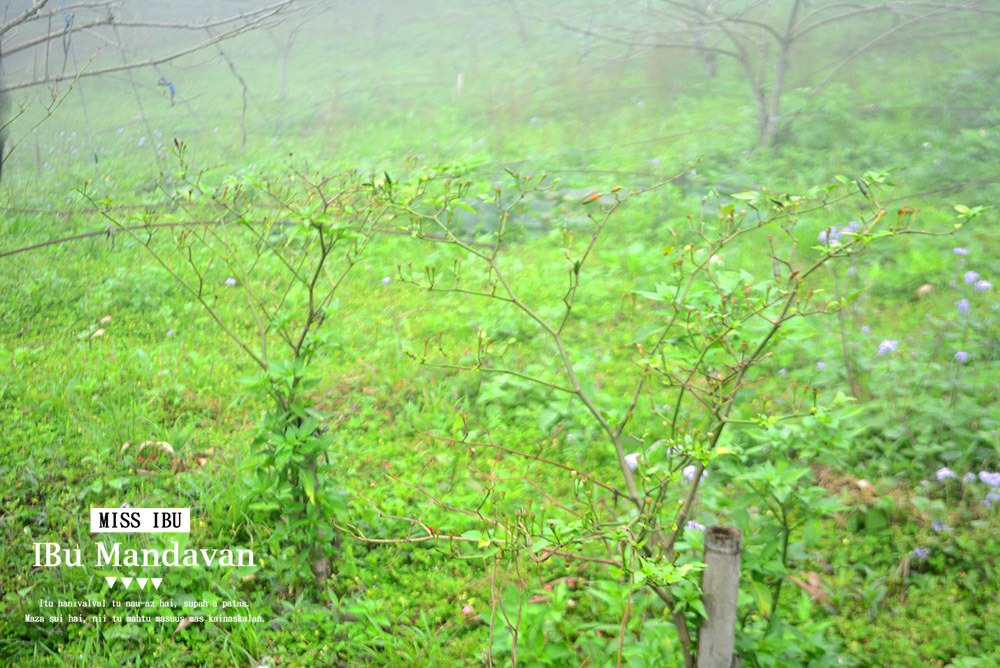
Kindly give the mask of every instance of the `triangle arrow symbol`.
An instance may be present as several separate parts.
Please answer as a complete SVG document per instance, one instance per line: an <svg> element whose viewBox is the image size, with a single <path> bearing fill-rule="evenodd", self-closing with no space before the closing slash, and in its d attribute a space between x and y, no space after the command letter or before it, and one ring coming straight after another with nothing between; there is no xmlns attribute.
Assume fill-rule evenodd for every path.
<svg viewBox="0 0 1000 668"><path fill-rule="evenodd" d="M162 580L162 578L151 578L150 581L155 589L158 589Z"/></svg>
<svg viewBox="0 0 1000 668"><path fill-rule="evenodd" d="M113 588L115 581L116 583L117 577L115 576L106 576L105 579L108 584L109 588Z"/></svg>
<svg viewBox="0 0 1000 668"><path fill-rule="evenodd" d="M136 578L136 581L141 590L144 590L148 580L148 578Z"/></svg>
<svg viewBox="0 0 1000 668"><path fill-rule="evenodd" d="M123 584L125 589L127 590L134 579L131 577L121 577L121 581Z"/></svg>

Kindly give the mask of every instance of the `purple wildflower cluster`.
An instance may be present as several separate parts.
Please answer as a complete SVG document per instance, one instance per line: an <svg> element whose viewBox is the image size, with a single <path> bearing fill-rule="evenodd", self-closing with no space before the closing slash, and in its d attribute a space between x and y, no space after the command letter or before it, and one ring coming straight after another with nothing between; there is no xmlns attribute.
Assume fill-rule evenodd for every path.
<svg viewBox="0 0 1000 668"><path fill-rule="evenodd" d="M1000 471L980 471L977 475L971 472L967 472L961 479L962 483L968 485L976 482L977 479L988 486L996 488L1000 487ZM1000 505L1000 493L997 491L990 491L980 505L990 509ZM936 477L938 481L943 481L951 478L958 479L958 475L948 467L942 467L936 471ZM934 526L937 524L931 526L936 531L951 531L946 525Z"/></svg>
<svg viewBox="0 0 1000 668"><path fill-rule="evenodd" d="M951 478L957 478L957 474L948 467L943 467L936 472L936 477L938 481L942 481Z"/></svg>
<svg viewBox="0 0 1000 668"><path fill-rule="evenodd" d="M825 246L840 245L844 234L853 235L858 233L861 229L861 224L857 221L850 221L846 226L839 228L832 226L820 232L818 236L818 241Z"/></svg>
<svg viewBox="0 0 1000 668"><path fill-rule="evenodd" d="M967 472L961 479L963 484L971 484L978 480L992 487L1000 487L1000 471L995 472L987 471L980 471L977 475L971 472ZM959 479L958 474L946 466L936 470L935 476L938 481L944 481L950 479Z"/></svg>
<svg viewBox="0 0 1000 668"><path fill-rule="evenodd" d="M899 340L894 340L888 339L881 342L878 348L878 354L881 355L892 352L896 351L899 345Z"/></svg>
<svg viewBox="0 0 1000 668"><path fill-rule="evenodd" d="M994 287L992 283L988 280L983 278L979 273L973 270L967 270L964 274L964 284L973 286L974 291L978 293L986 292ZM969 305L967 299L963 299L955 303L960 313L964 315L969 313ZM962 257L967 257L970 253L967 249L958 247L953 249L954 253ZM964 264L964 260L960 260L960 264Z"/></svg>
<svg viewBox="0 0 1000 668"><path fill-rule="evenodd" d="M1000 472L995 472L981 471L978 475L979 479L984 483L994 487L1000 486Z"/></svg>

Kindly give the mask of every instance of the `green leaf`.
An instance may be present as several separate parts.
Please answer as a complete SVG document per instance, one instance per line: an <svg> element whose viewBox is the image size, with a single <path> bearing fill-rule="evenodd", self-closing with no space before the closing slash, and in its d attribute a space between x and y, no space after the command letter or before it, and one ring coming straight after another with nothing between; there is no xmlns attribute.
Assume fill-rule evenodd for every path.
<svg viewBox="0 0 1000 668"><path fill-rule="evenodd" d="M888 518L886 514L882 509L876 508L870 508L865 515L865 529L868 531L879 531L887 528L889 524Z"/></svg>
<svg viewBox="0 0 1000 668"><path fill-rule="evenodd" d="M313 504L315 504L315 490L316 484L315 473L310 470L311 469L300 468L300 480L304 490L309 500Z"/></svg>
<svg viewBox="0 0 1000 668"><path fill-rule="evenodd" d="M772 602L771 593L765 585L755 580L750 580L750 590L755 600L762 615L769 618L771 614Z"/></svg>
<svg viewBox="0 0 1000 668"><path fill-rule="evenodd" d="M666 327L665 323L656 322L645 324L638 329L631 343L635 343L644 341L649 338L654 334L662 332Z"/></svg>
<svg viewBox="0 0 1000 668"><path fill-rule="evenodd" d="M737 193L730 195L731 198L739 200L746 201L753 203L757 202L761 198L761 193L757 191L744 191L746 192Z"/></svg>
<svg viewBox="0 0 1000 668"><path fill-rule="evenodd" d="M115 489L122 489L125 484L129 482L129 478L123 477L118 477L108 481L109 486Z"/></svg>
<svg viewBox="0 0 1000 668"><path fill-rule="evenodd" d="M691 608L695 610L704 620L708 618L707 612L702 601L699 599L692 599L690 603Z"/></svg>

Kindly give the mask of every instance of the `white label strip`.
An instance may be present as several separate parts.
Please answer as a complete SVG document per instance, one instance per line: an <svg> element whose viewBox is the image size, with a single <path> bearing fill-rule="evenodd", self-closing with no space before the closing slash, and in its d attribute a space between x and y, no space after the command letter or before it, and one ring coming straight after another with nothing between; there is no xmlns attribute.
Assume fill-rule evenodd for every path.
<svg viewBox="0 0 1000 668"><path fill-rule="evenodd" d="M92 533L190 533L190 508L90 508L90 529Z"/></svg>

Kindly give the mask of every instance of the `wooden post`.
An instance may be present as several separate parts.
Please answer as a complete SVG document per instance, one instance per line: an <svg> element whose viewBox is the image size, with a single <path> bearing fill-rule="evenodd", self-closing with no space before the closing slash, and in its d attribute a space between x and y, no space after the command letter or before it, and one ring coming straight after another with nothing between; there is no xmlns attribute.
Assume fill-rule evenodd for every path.
<svg viewBox="0 0 1000 668"><path fill-rule="evenodd" d="M697 668L730 668L741 665L741 660L733 654L742 547L742 534L736 527L714 526L706 529L705 556L706 568L704 572L702 585L703 595L702 599L707 615L701 626L698 639Z"/></svg>

